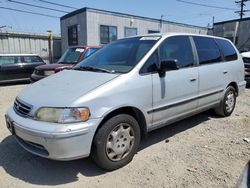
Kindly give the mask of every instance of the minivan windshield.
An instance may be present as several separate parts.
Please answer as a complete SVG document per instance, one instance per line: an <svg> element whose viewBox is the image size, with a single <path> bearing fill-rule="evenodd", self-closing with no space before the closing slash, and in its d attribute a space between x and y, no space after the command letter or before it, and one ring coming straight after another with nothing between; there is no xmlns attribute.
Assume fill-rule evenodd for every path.
<svg viewBox="0 0 250 188"><path fill-rule="evenodd" d="M63 64L76 64L78 61L81 55L85 50L85 48L81 48L77 47L78 48L70 48L66 50L59 60L58 63Z"/></svg>
<svg viewBox="0 0 250 188"><path fill-rule="evenodd" d="M112 73L126 73L133 69L136 65L143 57L153 46L160 38L159 36L150 36L145 37L137 37L118 40L109 44L96 52L88 58L82 61L73 68L77 70L96 71Z"/></svg>

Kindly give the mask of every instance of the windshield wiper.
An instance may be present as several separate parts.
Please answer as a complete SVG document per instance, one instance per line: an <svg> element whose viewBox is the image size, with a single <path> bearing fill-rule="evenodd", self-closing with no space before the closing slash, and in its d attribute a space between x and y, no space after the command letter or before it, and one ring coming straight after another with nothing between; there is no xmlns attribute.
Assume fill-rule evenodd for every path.
<svg viewBox="0 0 250 188"><path fill-rule="evenodd" d="M87 66L81 66L74 69L77 70L83 70L97 72L114 73L116 72L113 70L109 70L97 67Z"/></svg>

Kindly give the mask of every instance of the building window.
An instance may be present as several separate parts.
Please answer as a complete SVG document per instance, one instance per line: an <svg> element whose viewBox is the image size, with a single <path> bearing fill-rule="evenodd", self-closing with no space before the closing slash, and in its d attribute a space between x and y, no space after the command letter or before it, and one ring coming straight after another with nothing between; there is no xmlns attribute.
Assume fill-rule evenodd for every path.
<svg viewBox="0 0 250 188"><path fill-rule="evenodd" d="M137 28L125 27L124 31L124 35L125 37L136 36L137 34Z"/></svg>
<svg viewBox="0 0 250 188"><path fill-rule="evenodd" d="M161 32L157 30L148 30L148 34L159 33Z"/></svg>
<svg viewBox="0 0 250 188"><path fill-rule="evenodd" d="M68 27L68 45L70 46L74 45L78 45L78 34L77 25L72 26Z"/></svg>
<svg viewBox="0 0 250 188"><path fill-rule="evenodd" d="M117 27L115 26L109 26L101 25L100 28L100 43L102 44L106 44L112 41L118 40L117 39Z"/></svg>

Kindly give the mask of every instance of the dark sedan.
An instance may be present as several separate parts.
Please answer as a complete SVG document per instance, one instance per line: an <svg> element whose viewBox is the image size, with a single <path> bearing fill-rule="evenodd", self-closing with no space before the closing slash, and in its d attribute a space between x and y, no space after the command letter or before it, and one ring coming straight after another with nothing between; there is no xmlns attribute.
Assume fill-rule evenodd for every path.
<svg viewBox="0 0 250 188"><path fill-rule="evenodd" d="M28 81L30 80L30 76L34 70L36 66L43 65L46 63L37 55L33 54L0 54L0 84L5 83L15 82L22 81Z"/></svg>
<svg viewBox="0 0 250 188"><path fill-rule="evenodd" d="M68 48L59 60L58 63L45 65L40 66L36 67L33 74L31 76L31 82L34 82L51 75L65 69L70 69L77 64L77 63L86 58L92 54L100 48L101 47L82 46L77 46L79 47L74 47Z"/></svg>

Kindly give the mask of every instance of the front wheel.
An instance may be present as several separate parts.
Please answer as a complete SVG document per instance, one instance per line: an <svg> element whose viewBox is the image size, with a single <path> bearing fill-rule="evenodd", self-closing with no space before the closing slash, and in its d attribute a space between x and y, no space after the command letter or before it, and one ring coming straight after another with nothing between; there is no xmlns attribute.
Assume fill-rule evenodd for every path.
<svg viewBox="0 0 250 188"><path fill-rule="evenodd" d="M215 112L219 115L223 117L226 117L231 115L235 107L236 101L236 95L235 88L231 86L228 86L226 90L222 101L221 102L219 107L215 109Z"/></svg>
<svg viewBox="0 0 250 188"><path fill-rule="evenodd" d="M132 116L125 114L121 114L113 117L103 124L101 128L97 132L94 138L93 146L91 154L92 158L97 165L107 170L114 170L126 165L130 162L137 151L139 146L140 140L140 128L137 121Z"/></svg>

